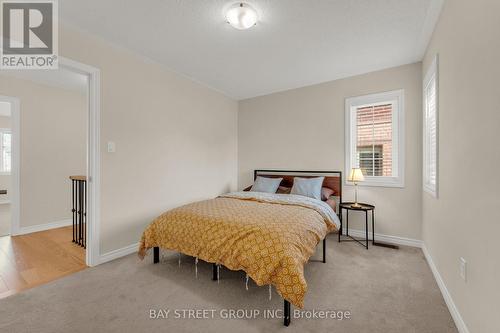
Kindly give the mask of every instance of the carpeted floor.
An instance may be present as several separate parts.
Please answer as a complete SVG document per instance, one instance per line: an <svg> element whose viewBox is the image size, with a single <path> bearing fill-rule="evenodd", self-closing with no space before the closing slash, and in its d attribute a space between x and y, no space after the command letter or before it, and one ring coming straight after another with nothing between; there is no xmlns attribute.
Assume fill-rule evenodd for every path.
<svg viewBox="0 0 500 333"><path fill-rule="evenodd" d="M200 261L196 278L193 258L183 257L179 268L176 254L171 252L164 253L161 263L153 266L151 256L141 262L135 254L97 267L88 269L39 287L0 300L0 332L210 332L420 332L457 332L456 328L435 281L420 249L403 247L399 251L372 246L368 251L356 243L337 243L335 235L330 235L327 241L327 263L309 262L305 270L309 288L306 298L306 310L350 311L350 319L293 319L289 328L282 327L282 319L264 318L265 309L282 310L282 300L274 290L270 302L267 287L258 287L251 282L246 292L243 273L221 270L220 283L211 280L211 265ZM208 319L181 319L174 316L190 315L183 309L204 309ZM243 310L259 310L256 318L224 319L234 310L240 310L233 315L243 315ZM157 318L160 310L170 310L168 318L150 319L150 310L154 310ZM204 315L198 311L199 318Z"/></svg>

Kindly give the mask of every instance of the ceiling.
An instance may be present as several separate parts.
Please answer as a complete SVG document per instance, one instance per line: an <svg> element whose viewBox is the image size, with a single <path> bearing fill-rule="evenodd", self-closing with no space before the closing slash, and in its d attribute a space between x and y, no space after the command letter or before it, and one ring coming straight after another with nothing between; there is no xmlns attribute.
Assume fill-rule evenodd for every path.
<svg viewBox="0 0 500 333"><path fill-rule="evenodd" d="M419 61L422 57L438 17L443 0L246 0L259 12L259 21L255 27L242 31L233 28L225 22L224 15L226 8L238 1L210 0L151 0L147 1L125 0L66 0L58 2L61 21L130 49L165 66L169 69L215 89L235 99L243 99L341 78Z"/></svg>

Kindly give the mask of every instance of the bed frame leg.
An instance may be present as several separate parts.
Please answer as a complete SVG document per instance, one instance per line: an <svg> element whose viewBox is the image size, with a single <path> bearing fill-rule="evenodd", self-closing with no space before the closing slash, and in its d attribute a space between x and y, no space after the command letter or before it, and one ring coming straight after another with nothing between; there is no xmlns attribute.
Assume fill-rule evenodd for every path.
<svg viewBox="0 0 500 333"><path fill-rule="evenodd" d="M323 263L326 263L326 236L323 240Z"/></svg>
<svg viewBox="0 0 500 333"><path fill-rule="evenodd" d="M217 280L217 266L214 262L212 265L212 280L215 281Z"/></svg>
<svg viewBox="0 0 500 333"><path fill-rule="evenodd" d="M159 262L159 247L154 247L153 250L153 263L155 264Z"/></svg>
<svg viewBox="0 0 500 333"><path fill-rule="evenodd" d="M291 306L289 302L290 301L284 300L284 326L289 326L291 319Z"/></svg>

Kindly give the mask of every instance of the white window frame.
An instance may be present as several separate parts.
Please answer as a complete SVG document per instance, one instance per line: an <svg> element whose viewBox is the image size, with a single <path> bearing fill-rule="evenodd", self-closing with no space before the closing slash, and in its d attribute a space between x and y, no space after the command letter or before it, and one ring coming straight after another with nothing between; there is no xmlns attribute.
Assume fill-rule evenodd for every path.
<svg viewBox="0 0 500 333"><path fill-rule="evenodd" d="M2 149L3 143L3 133L8 133L12 135L12 133L11 129L7 128L0 128L0 175L10 175L12 171L12 160L11 163L11 170L9 171L4 171L3 168L3 153ZM11 146L11 150L12 152L12 148Z"/></svg>
<svg viewBox="0 0 500 333"><path fill-rule="evenodd" d="M423 120L422 124L423 128L422 130L423 136L423 190L436 198L438 197L439 169L439 91L438 68L438 55L436 55L428 69L423 81ZM426 98L426 89L433 79L435 80L435 85L436 89L435 94L435 108L436 140L435 155L436 167L436 180L435 184L430 183L428 175L430 148L428 144L428 135L429 137L426 113L427 109Z"/></svg>
<svg viewBox="0 0 500 333"><path fill-rule="evenodd" d="M356 117L356 110L361 107L376 104L392 104L392 164L392 168L394 176L390 177L384 176L365 176L365 181L359 183L360 186L400 187L404 187L405 183L404 171L405 169L405 134L404 89L391 91L361 96L346 98L345 103L345 169L346 175L349 175L351 168L356 166L356 143L357 138ZM353 182L349 182L346 176L346 184L351 186Z"/></svg>

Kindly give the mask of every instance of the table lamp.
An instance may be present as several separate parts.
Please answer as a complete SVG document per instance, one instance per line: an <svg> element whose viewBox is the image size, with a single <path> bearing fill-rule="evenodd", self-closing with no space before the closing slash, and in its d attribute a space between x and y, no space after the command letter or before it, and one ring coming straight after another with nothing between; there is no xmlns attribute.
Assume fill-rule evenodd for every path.
<svg viewBox="0 0 500 333"><path fill-rule="evenodd" d="M357 194L357 188L358 182L364 181L364 177L361 169L359 168L352 168L350 174L348 178L348 181L353 182L355 186L355 203L351 206L354 207L360 207L362 206L358 203Z"/></svg>

